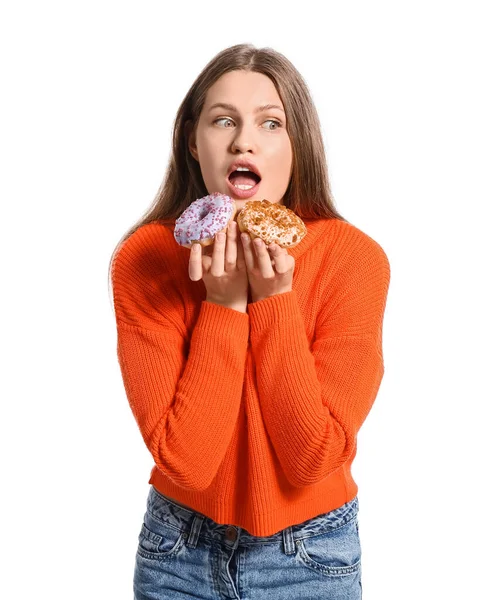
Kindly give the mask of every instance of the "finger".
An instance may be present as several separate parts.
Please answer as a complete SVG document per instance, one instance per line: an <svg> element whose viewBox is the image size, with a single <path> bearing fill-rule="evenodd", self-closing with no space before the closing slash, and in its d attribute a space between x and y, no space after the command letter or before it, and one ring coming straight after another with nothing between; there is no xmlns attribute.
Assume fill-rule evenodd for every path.
<svg viewBox="0 0 493 600"><path fill-rule="evenodd" d="M237 225L235 221L231 221L228 226L227 231L226 251L225 260L225 271L231 271L235 269L237 265Z"/></svg>
<svg viewBox="0 0 493 600"><path fill-rule="evenodd" d="M255 258L253 253L251 237L248 233L242 233L241 237L244 256L245 263L248 271L253 270L255 265Z"/></svg>
<svg viewBox="0 0 493 600"><path fill-rule="evenodd" d="M256 238L253 243L258 260L259 267L262 277L267 278L271 278L275 276L275 274L271 262L271 258L267 249L265 242L259 238Z"/></svg>
<svg viewBox="0 0 493 600"><path fill-rule="evenodd" d="M202 277L202 258L201 245L198 243L194 243L191 249L189 263L189 276L192 281L199 281Z"/></svg>
<svg viewBox="0 0 493 600"><path fill-rule="evenodd" d="M223 275L224 271L225 250L226 240L226 235L224 232L220 232L215 235L214 249L213 247L212 259L211 274L215 277L219 277Z"/></svg>
<svg viewBox="0 0 493 600"><path fill-rule="evenodd" d="M286 273L288 271L294 266L292 257L288 253L287 248L282 248L274 243L269 246L269 255L272 259L274 264L275 271L280 274Z"/></svg>

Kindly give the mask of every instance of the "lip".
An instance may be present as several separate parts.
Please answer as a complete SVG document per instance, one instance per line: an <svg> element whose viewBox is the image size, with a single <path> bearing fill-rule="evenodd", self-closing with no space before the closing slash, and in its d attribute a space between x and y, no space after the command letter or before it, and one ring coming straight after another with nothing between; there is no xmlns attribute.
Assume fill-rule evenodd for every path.
<svg viewBox="0 0 493 600"><path fill-rule="evenodd" d="M230 191L230 197L240 199L247 199L253 197L257 193L260 186L261 180L252 188L248 190L243 190L236 188L230 180L226 177L226 181Z"/></svg>
<svg viewBox="0 0 493 600"><path fill-rule="evenodd" d="M227 175L228 178L234 170L235 170L239 167L245 167L254 173L261 179L262 177L257 166L252 162L246 159L236 159L230 166Z"/></svg>

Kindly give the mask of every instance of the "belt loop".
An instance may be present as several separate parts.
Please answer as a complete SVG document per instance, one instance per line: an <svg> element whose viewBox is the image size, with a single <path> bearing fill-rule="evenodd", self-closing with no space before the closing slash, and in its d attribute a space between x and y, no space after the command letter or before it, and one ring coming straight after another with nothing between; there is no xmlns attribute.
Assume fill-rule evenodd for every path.
<svg viewBox="0 0 493 600"><path fill-rule="evenodd" d="M204 520L204 516L195 513L194 517L186 543L187 546L191 548L195 548L197 544L202 524Z"/></svg>
<svg viewBox="0 0 493 600"><path fill-rule="evenodd" d="M296 550L294 540L292 528L293 527L289 526L283 530L283 537L284 551L286 555L294 554Z"/></svg>

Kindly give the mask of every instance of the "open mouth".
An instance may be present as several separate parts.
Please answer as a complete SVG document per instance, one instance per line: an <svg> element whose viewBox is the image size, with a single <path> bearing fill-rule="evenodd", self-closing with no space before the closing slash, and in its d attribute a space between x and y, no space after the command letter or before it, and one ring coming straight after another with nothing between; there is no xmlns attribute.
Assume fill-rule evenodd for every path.
<svg viewBox="0 0 493 600"><path fill-rule="evenodd" d="M248 171L233 171L228 178L235 188L245 191L249 190L255 187L262 179L256 174L252 172Z"/></svg>

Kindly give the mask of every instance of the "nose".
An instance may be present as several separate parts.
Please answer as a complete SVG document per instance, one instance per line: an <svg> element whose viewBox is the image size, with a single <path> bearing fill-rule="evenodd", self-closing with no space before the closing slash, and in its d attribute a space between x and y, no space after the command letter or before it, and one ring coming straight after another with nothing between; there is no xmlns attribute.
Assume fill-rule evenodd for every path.
<svg viewBox="0 0 493 600"><path fill-rule="evenodd" d="M233 147L233 151L240 150L241 153L243 153L254 149L253 136L251 132L245 127L238 127L234 137L232 145Z"/></svg>

